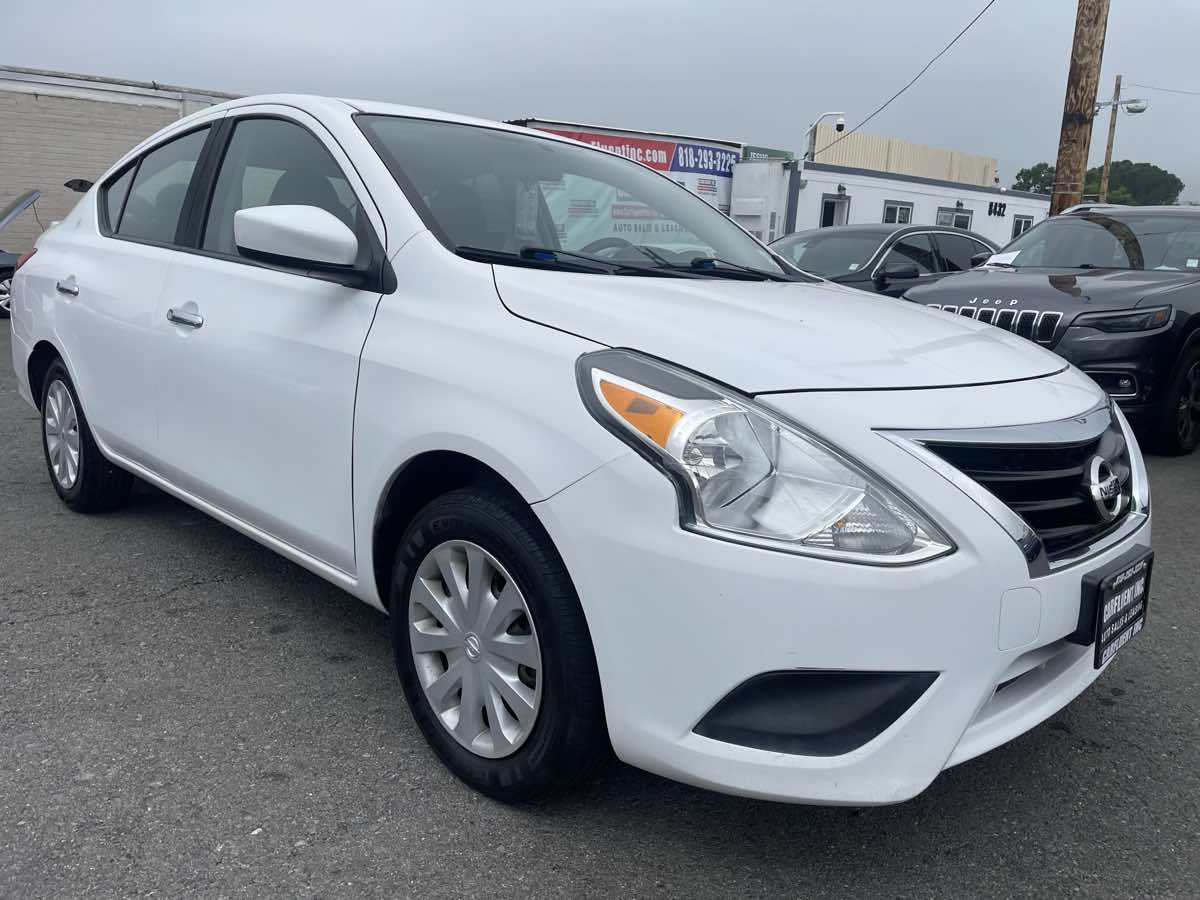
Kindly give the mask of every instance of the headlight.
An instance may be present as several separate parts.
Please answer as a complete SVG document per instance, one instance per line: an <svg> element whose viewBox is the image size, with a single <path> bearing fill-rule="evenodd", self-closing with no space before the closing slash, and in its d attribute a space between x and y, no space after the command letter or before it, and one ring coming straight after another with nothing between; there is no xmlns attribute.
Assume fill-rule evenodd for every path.
<svg viewBox="0 0 1200 900"><path fill-rule="evenodd" d="M951 552L955 547L946 535L895 490L829 444L744 397L691 374L629 352L608 350L582 356L577 366L582 399L599 422L667 473L677 485L682 526L696 532L773 549L847 561L887 565L911 564Z"/></svg>
<svg viewBox="0 0 1200 900"><path fill-rule="evenodd" d="M1172 309L1170 305L1151 308L1110 312L1087 313L1077 316L1072 324L1078 326L1090 327L1108 333L1122 333L1152 330L1171 322Z"/></svg>

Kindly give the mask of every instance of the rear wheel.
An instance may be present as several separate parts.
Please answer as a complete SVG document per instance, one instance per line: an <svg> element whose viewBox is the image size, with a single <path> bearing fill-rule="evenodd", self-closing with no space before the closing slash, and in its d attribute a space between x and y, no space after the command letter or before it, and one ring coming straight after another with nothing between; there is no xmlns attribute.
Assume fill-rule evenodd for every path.
<svg viewBox="0 0 1200 900"><path fill-rule="evenodd" d="M11 286L13 275L12 270L0 270L0 319L9 318L11 311Z"/></svg>
<svg viewBox="0 0 1200 900"><path fill-rule="evenodd" d="M42 425L43 447L48 472L56 491L67 506L78 512L97 512L112 509L122 504L128 496L134 476L110 463L97 448L70 377L60 359L48 368L43 384L42 397Z"/></svg>
<svg viewBox="0 0 1200 900"><path fill-rule="evenodd" d="M576 782L609 751L591 639L576 594L563 564L540 524L520 499L488 486L455 490L431 502L416 517L401 540L393 575L390 606L395 660L407 701L427 740L447 767L464 782L485 794L508 801L529 799Z"/></svg>
<svg viewBox="0 0 1200 900"><path fill-rule="evenodd" d="M1196 347L1181 358L1162 398L1154 444L1156 450L1167 455L1183 455L1191 452L1200 446L1200 347Z"/></svg>

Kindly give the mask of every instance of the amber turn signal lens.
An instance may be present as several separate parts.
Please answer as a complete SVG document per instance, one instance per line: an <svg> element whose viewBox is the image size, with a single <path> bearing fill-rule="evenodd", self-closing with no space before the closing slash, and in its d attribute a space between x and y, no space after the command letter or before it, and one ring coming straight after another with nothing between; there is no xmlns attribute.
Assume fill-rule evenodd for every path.
<svg viewBox="0 0 1200 900"><path fill-rule="evenodd" d="M600 390L609 406L626 422L658 446L665 449L668 438L673 427L685 415L682 411L629 388L601 379Z"/></svg>

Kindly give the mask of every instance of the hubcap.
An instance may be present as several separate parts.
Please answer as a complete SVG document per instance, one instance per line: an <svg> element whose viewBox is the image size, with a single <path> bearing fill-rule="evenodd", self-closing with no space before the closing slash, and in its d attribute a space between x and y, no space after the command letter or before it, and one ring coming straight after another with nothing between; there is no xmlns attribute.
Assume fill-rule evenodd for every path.
<svg viewBox="0 0 1200 900"><path fill-rule="evenodd" d="M415 668L425 696L444 728L463 746L481 757L500 758L515 752L532 731L540 708L542 660L536 629L521 590L494 556L474 543L454 540L441 544L429 552L419 566L411 588L408 606L409 639Z"/></svg>
<svg viewBox="0 0 1200 900"><path fill-rule="evenodd" d="M1196 361L1189 370L1184 379L1179 400L1178 415L1178 433L1181 443L1188 446L1195 440L1200 429L1200 361Z"/></svg>
<svg viewBox="0 0 1200 900"><path fill-rule="evenodd" d="M11 298L11 277L6 277L0 280L0 309L6 312L10 312Z"/></svg>
<svg viewBox="0 0 1200 900"><path fill-rule="evenodd" d="M48 388L43 416L46 448L52 472L59 485L65 490L71 489L77 481L80 464L80 441L78 416L69 390L62 381L55 379Z"/></svg>

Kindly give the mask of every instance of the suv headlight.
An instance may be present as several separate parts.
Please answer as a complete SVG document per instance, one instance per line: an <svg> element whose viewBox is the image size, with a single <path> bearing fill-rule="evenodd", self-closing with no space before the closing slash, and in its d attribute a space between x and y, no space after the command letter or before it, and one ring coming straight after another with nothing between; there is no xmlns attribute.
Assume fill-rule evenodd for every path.
<svg viewBox="0 0 1200 900"><path fill-rule="evenodd" d="M680 369L626 351L603 350L580 357L577 367L580 391L586 406L599 422L665 472L676 483L682 526L692 531L762 547L844 561L885 565L912 564L949 553L955 548L949 538L909 501L878 477L829 444L746 397Z"/></svg>
<svg viewBox="0 0 1200 900"><path fill-rule="evenodd" d="M1075 318L1071 325L1094 328L1107 333L1124 333L1153 330L1169 323L1172 316L1172 307L1168 305L1151 308L1081 314Z"/></svg>

